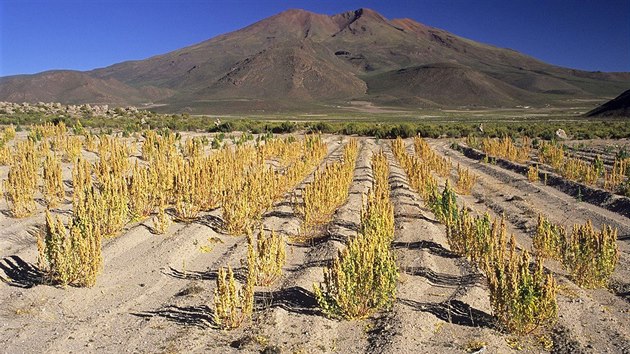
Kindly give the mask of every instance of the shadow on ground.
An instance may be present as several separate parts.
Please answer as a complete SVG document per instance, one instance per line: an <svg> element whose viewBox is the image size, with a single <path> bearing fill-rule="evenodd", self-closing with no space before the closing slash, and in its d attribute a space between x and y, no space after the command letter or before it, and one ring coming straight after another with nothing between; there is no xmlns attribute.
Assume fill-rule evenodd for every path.
<svg viewBox="0 0 630 354"><path fill-rule="evenodd" d="M23 260L18 256L14 255L5 258L0 261L0 270L4 271L7 278L3 279L8 285L23 288L30 288L42 284L43 274L38 268Z"/></svg>
<svg viewBox="0 0 630 354"><path fill-rule="evenodd" d="M423 277L431 283L435 285L452 286L471 286L481 282L484 278L479 274L468 274L460 276L436 272L429 268L425 267L402 267L401 271L410 275Z"/></svg>
<svg viewBox="0 0 630 354"><path fill-rule="evenodd" d="M218 271L209 269L204 271L186 270L180 270L170 267L162 272L164 274L170 276L177 279L192 280L216 280L218 276ZM246 268L241 267L237 268L233 268L234 278L241 282L245 282L247 277L247 272Z"/></svg>
<svg viewBox="0 0 630 354"><path fill-rule="evenodd" d="M408 242L401 242L397 241L392 243L392 248L406 248L410 250L417 249L427 250L431 254L445 258L449 258L453 259L455 258L459 258L460 256L445 248L441 245L435 242L426 240L420 240L422 241Z"/></svg>
<svg viewBox="0 0 630 354"><path fill-rule="evenodd" d="M144 312L130 313L134 316L144 318L161 317L178 324L185 326L192 326L200 328L205 328L216 327L213 318L213 312L211 308L206 305L182 307L178 306L170 305L157 310Z"/></svg>
<svg viewBox="0 0 630 354"><path fill-rule="evenodd" d="M463 302L458 300L454 300L438 303L424 303L406 299L398 299L399 302L418 311L430 313L442 320L453 324L471 327L490 328L495 329L496 327L494 318L489 314L483 311L478 310Z"/></svg>
<svg viewBox="0 0 630 354"><path fill-rule="evenodd" d="M259 311L271 308L281 308L292 313L308 315L321 315L321 311L318 307L317 301L313 293L303 288L295 286L275 291L265 292L256 292L254 296L255 298L255 310Z"/></svg>

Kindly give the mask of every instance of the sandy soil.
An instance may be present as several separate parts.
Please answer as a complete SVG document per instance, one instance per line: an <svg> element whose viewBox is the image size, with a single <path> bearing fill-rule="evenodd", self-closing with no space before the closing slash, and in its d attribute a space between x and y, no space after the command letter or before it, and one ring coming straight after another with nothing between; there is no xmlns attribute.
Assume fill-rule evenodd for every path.
<svg viewBox="0 0 630 354"><path fill-rule="evenodd" d="M466 262L449 251L444 229L408 184L405 175L391 154L388 141L361 138L354 179L347 202L337 210L332 221L321 230L321 238L307 245L291 242L291 236L297 234L301 219L293 213L291 192L262 217L264 228L282 233L287 241L287 261L282 278L272 288L257 287L255 313L252 321L239 329L228 332L214 328L212 322L212 301L217 268L231 264L240 280L245 277L241 261L246 255L246 238L222 234L220 227L220 209L204 214L194 223L172 225L167 235L154 235L149 230L149 221L130 224L120 236L103 243L104 270L93 288L59 288L42 284L36 267L37 253L34 235L44 222L42 205L37 215L24 219L9 218L5 199L0 200L0 275L7 281L0 285L0 348L5 353L74 352L127 352L156 353L197 352L228 353L462 353L484 348L486 353L510 353L515 338L500 331L492 319L488 293L483 277ZM619 227L619 244L622 254L611 289L581 290L573 284L557 263L548 265L564 288L559 297L560 318L553 334L556 353L630 353L630 256L630 220L601 208L580 202L550 187L529 183L525 177L499 167L472 160L449 148L446 141L436 140L429 142L437 151L473 170L480 178L471 195L458 199L479 212L488 211L494 215L506 214L510 230L523 248L529 248L538 212L544 212L552 221L567 224L592 219L596 226L606 223ZM372 183L370 156L382 147L390 160L390 184L395 207L396 233L393 244L401 272L397 298L392 310L360 321L337 321L326 318L319 309L312 293L313 283L323 280L322 268L358 229L362 197ZM348 138L328 137L329 151L326 161L338 159ZM541 346L527 342L522 352L542 352ZM70 165L64 165L64 179L70 179ZM211 246L211 252L203 253L200 246ZM71 205L64 205L58 212L66 213ZM5 168L0 170L0 178L6 178ZM294 191L298 195L303 184Z"/></svg>
<svg viewBox="0 0 630 354"><path fill-rule="evenodd" d="M364 113L401 113L406 111L398 109L387 107L376 106L373 102L363 101L350 101L349 106L345 106L339 107L345 110L354 111Z"/></svg>
<svg viewBox="0 0 630 354"><path fill-rule="evenodd" d="M575 223L583 223L588 219L592 220L595 227L607 224L618 228L619 235L620 261L612 278L610 289L583 290L574 285L567 277L560 265L553 262L547 262L547 268L555 275L563 289L559 297L559 309L560 317L556 330L558 334L562 334L562 338L555 338L559 341L571 340L585 352L615 352L624 353L630 351L630 311L629 258L630 246L627 241L630 236L630 219L588 203L582 202L555 189L538 183L530 183L524 176L497 166L466 158L460 153L449 148L449 144L444 141L433 141L429 143L440 153L451 158L452 162L472 169L479 177L471 195L459 199L481 212L487 211L495 217L506 216L510 232L514 233L522 248L531 249L531 238L535 232L538 214L542 213L548 217L550 221L569 227Z"/></svg>

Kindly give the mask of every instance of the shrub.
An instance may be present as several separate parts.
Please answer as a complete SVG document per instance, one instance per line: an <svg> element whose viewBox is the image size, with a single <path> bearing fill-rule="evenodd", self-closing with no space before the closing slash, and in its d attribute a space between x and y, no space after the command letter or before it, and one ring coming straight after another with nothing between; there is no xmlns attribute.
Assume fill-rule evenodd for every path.
<svg viewBox="0 0 630 354"><path fill-rule="evenodd" d="M96 282L96 277L102 270L101 235L98 225L95 221L99 211L105 207L96 189L92 188L84 194L84 198L73 213L73 218L68 231L58 216L54 219L47 209L46 214L46 232L43 238L38 236L39 263L48 280L54 283L58 283L63 286L72 285L84 287L92 287Z"/></svg>
<svg viewBox="0 0 630 354"><path fill-rule="evenodd" d="M172 221L170 217L166 212L166 206L167 208L166 199L166 195L163 193L157 195L156 200L157 207L158 209L157 213L153 218L153 232L157 234L163 234L167 231L169 226L171 225Z"/></svg>
<svg viewBox="0 0 630 354"><path fill-rule="evenodd" d="M339 252L337 257L330 266L324 269L324 282L314 286L315 297L325 313L334 318L351 319L359 319L367 317L377 310L390 307L395 297L396 283L398 272L393 254L388 248L375 246L371 239L363 234L359 234L350 241L347 247Z"/></svg>
<svg viewBox="0 0 630 354"><path fill-rule="evenodd" d="M81 138L77 136L71 136L63 135L61 139L62 148L64 153L64 160L69 162L74 160L80 155L82 150L83 142Z"/></svg>
<svg viewBox="0 0 630 354"><path fill-rule="evenodd" d="M214 322L220 327L224 329L234 329L239 327L245 321L251 317L253 311L254 297L254 285L255 279L253 279L254 271L250 268L248 274L248 278L246 284L238 290L232 269L229 266L227 272L222 268L219 269L216 282L217 286L214 292Z"/></svg>
<svg viewBox="0 0 630 354"><path fill-rule="evenodd" d="M434 214L439 221L447 226L447 230L458 217L458 209L456 201L456 194L450 186L448 179L442 193L440 194L436 191L429 202L430 202L430 206Z"/></svg>
<svg viewBox="0 0 630 354"><path fill-rule="evenodd" d="M393 210L390 206L387 178L383 186L383 178L376 177L372 191L368 195L368 203L362 210L360 231L357 236L351 239L345 249L339 251L335 260L324 271L324 282L314 285L315 296L320 306L326 314L334 318L349 319L357 319L364 318L379 310L389 308L392 304L395 298L398 273L395 257L389 246L393 236ZM389 175L388 165L382 165L383 153L374 155L372 163L376 175ZM388 188L386 193L382 188Z"/></svg>
<svg viewBox="0 0 630 354"><path fill-rule="evenodd" d="M324 122L318 122L311 126L311 131L315 132L328 134L333 133L335 132L333 127L330 123Z"/></svg>
<svg viewBox="0 0 630 354"><path fill-rule="evenodd" d="M511 138L505 136L501 139L484 138L481 144L482 150L487 154L496 157L500 157L512 161L523 163L528 160L531 149L531 142L527 137L523 137L521 146L519 147L514 144Z"/></svg>
<svg viewBox="0 0 630 354"><path fill-rule="evenodd" d="M481 217L475 217L469 213L468 208L464 206L459 210L458 215L452 223L450 228L447 228L447 238L451 251L459 255L466 257L476 265L480 264L483 259L482 249L485 241L492 233L492 228L489 215L485 214Z"/></svg>
<svg viewBox="0 0 630 354"><path fill-rule="evenodd" d="M533 246L538 256L546 258L551 258L561 260L563 246L563 242L567 239L566 231L562 226L553 224L541 214L539 214L536 232L533 238Z"/></svg>
<svg viewBox="0 0 630 354"><path fill-rule="evenodd" d="M98 143L98 138L94 135L88 131L86 131L85 134L85 138L83 142L85 150L92 152L96 152L97 151Z"/></svg>
<svg viewBox="0 0 630 354"><path fill-rule="evenodd" d="M435 172L442 177L445 178L449 177L452 166L450 161L438 155L429 145L425 140L419 137L414 137L414 149L417 157L419 157L422 162L428 165L429 169Z"/></svg>
<svg viewBox="0 0 630 354"><path fill-rule="evenodd" d="M458 177L456 187L457 191L461 194L470 194L472 188L476 182L478 176L470 172L470 170L461 168L459 163L457 167Z"/></svg>
<svg viewBox="0 0 630 354"><path fill-rule="evenodd" d="M3 135L4 135L2 140L5 142L8 142L14 139L16 135L16 130L14 126L12 124L11 126L5 127L3 131Z"/></svg>
<svg viewBox="0 0 630 354"><path fill-rule="evenodd" d="M255 273L255 284L261 286L268 286L273 284L282 274L282 268L286 262L285 244L282 236L272 231L270 236L265 236L262 225L259 232L255 238L252 232L248 232L248 253L247 260L250 269L254 269Z"/></svg>
<svg viewBox="0 0 630 354"><path fill-rule="evenodd" d="M549 164L555 169L560 169L565 159L565 155L563 147L561 145L551 142L543 142L540 146L538 150L538 157L540 162Z"/></svg>
<svg viewBox="0 0 630 354"><path fill-rule="evenodd" d="M406 152L403 140L397 137L392 143L392 151L395 157L398 161L405 172L413 189L419 192L426 205L429 205L431 199L437 192L437 181L431 173L431 170L428 164L422 162L418 156L412 156Z"/></svg>
<svg viewBox="0 0 630 354"><path fill-rule="evenodd" d="M227 177L222 199L222 215L227 233L238 235L248 231L273 204L277 200L303 180L312 169L321 162L327 151L326 146L318 135L308 135L302 140L286 139L280 140L284 147L274 148L270 150L266 147L268 144L260 145L254 150L250 146L235 150L238 152L252 152L244 155L251 157L247 163L240 162L234 163L234 167ZM287 166L276 170L262 161L270 151L281 152L281 156L277 156ZM271 147L275 144L268 142Z"/></svg>
<svg viewBox="0 0 630 354"><path fill-rule="evenodd" d="M13 155L9 146L0 144L0 166L2 166L10 164L12 160L12 155Z"/></svg>
<svg viewBox="0 0 630 354"><path fill-rule="evenodd" d="M498 257L492 262L486 265L485 271L490 293L490 300L493 312L499 321L508 331L520 334L530 333L540 327L550 327L557 318L557 286L552 275L544 273L542 260L538 259L532 270L530 266L530 257L527 251L517 254L513 237L511 239L509 252Z"/></svg>
<svg viewBox="0 0 630 354"><path fill-rule="evenodd" d="M140 166L137 160L132 170L131 174L127 179L127 188L129 195L129 211L132 220L137 221L147 217L153 212L156 204L155 197L157 186L153 183L149 169Z"/></svg>
<svg viewBox="0 0 630 354"><path fill-rule="evenodd" d="M295 208L297 213L302 217L303 221L300 231L301 237L308 237L317 227L329 222L336 209L346 201L349 189L352 182L356 160L358 153L358 143L353 138L344 148L344 153L341 160L328 164L322 169L316 171L312 182L305 187L302 191L301 202L297 204Z"/></svg>
<svg viewBox="0 0 630 354"><path fill-rule="evenodd" d="M206 177L202 175L203 162L201 157L197 157L190 159L184 159L180 156L173 161L175 165L173 172L173 183L172 196L175 201L175 214L178 220L186 222L190 222L196 219L202 207L204 195L201 189L202 179Z"/></svg>
<svg viewBox="0 0 630 354"><path fill-rule="evenodd" d="M100 222L101 226L101 230L103 237L115 237L123 228L129 220L129 197L126 180L123 176L108 175L102 177L101 186L101 197L106 208L102 211Z"/></svg>
<svg viewBox="0 0 630 354"><path fill-rule="evenodd" d="M280 123L280 125L272 128L272 132L275 134L287 133L291 133L295 132L298 128L298 125L294 122L285 121L285 122Z"/></svg>
<svg viewBox="0 0 630 354"><path fill-rule="evenodd" d="M539 168L537 164L534 168L534 166L529 166L528 169L527 176L529 181L531 182L535 182L539 181Z"/></svg>
<svg viewBox="0 0 630 354"><path fill-rule="evenodd" d="M61 163L55 155L49 154L45 157L43 171L44 182L43 187L43 193L48 206L48 208L54 208L64 199L65 193L63 185Z"/></svg>
<svg viewBox="0 0 630 354"><path fill-rule="evenodd" d="M34 199L34 195L37 188L37 170L39 163L39 158L36 152L32 141L25 141L16 145L15 154L12 160L8 174L8 178L5 182L4 190L7 203L14 217L20 218L28 216L36 209L36 204Z"/></svg>
<svg viewBox="0 0 630 354"><path fill-rule="evenodd" d="M408 138L416 135L416 130L409 124L405 123L392 127L389 136L394 137Z"/></svg>
<svg viewBox="0 0 630 354"><path fill-rule="evenodd" d="M603 225L601 231L594 230L590 220L584 225L574 225L572 232L563 243L562 256L562 262L574 281L581 287L590 288L596 288L605 286L613 272L619 259L619 252L617 242L617 230L607 225Z"/></svg>
<svg viewBox="0 0 630 354"><path fill-rule="evenodd" d="M627 178L630 173L630 158L622 158L624 159L615 158L612 169L611 168L610 172L603 170L605 171L604 178L604 188L611 191L615 192L619 192L623 195L628 182ZM624 180L626 180L626 186L624 186Z"/></svg>
<svg viewBox="0 0 630 354"><path fill-rule="evenodd" d="M366 199L363 204L361 216L360 232L372 240L372 242L381 244L381 247L388 247L389 243L393 240L395 227L394 220L394 208L390 198L388 178L389 178L389 168L387 160L382 151L372 156L372 167L374 176L374 180L372 188L369 192Z"/></svg>

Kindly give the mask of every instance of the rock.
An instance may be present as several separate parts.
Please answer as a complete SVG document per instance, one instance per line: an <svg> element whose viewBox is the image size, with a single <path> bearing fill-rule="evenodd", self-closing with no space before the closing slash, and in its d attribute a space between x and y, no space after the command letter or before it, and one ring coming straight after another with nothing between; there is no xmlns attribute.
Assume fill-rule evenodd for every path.
<svg viewBox="0 0 630 354"><path fill-rule="evenodd" d="M568 138L567 134L566 133L563 129L557 129L555 133L556 137L563 140L567 140Z"/></svg>
<svg viewBox="0 0 630 354"><path fill-rule="evenodd" d="M268 346L261 352L264 354L281 354L282 352L281 348L277 346Z"/></svg>

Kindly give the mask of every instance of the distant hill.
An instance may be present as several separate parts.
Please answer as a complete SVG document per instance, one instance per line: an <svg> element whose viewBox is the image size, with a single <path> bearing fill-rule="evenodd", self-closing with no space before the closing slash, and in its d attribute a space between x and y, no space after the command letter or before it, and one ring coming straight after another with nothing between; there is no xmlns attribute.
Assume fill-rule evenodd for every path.
<svg viewBox="0 0 630 354"><path fill-rule="evenodd" d="M598 98L611 97L630 86L630 73L587 72L554 66L514 51L476 42L408 19L389 20L371 9L361 9L331 16L300 10L289 10L255 23L240 30L215 37L201 43L143 60L129 61L90 71L57 71L0 78L0 100L20 102L55 101L66 103L103 103L131 105L154 104L164 111L180 111L186 109L209 113L218 107L227 107L236 111L278 107L288 108L312 105L316 103L341 103L353 100L370 101L381 104L418 107L455 107L464 106L513 107L517 105L553 105L571 98Z"/></svg>
<svg viewBox="0 0 630 354"><path fill-rule="evenodd" d="M593 117L630 117L630 89L613 99L590 111L585 114L586 116Z"/></svg>

